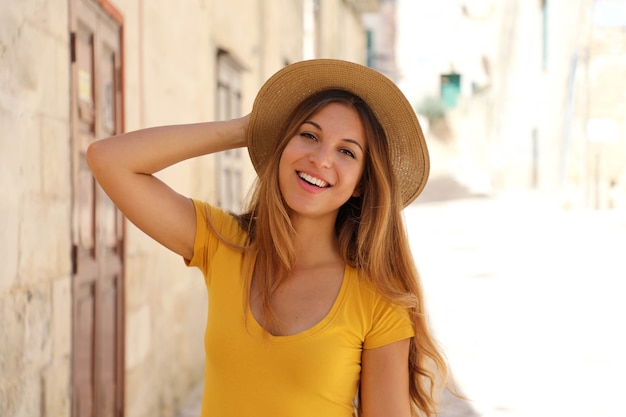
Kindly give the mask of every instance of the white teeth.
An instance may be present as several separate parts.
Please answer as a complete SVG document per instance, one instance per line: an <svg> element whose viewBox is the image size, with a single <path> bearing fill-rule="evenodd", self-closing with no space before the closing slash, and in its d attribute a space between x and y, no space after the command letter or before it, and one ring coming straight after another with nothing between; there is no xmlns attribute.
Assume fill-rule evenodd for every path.
<svg viewBox="0 0 626 417"><path fill-rule="evenodd" d="M307 182L321 188L325 188L329 185L325 182L319 179L302 172L299 172L298 175Z"/></svg>

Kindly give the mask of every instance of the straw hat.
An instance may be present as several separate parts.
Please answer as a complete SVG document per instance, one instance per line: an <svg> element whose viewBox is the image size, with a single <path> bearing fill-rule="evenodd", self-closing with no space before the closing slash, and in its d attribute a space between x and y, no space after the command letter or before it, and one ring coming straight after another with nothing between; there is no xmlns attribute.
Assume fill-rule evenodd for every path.
<svg viewBox="0 0 626 417"><path fill-rule="evenodd" d="M285 67L269 78L259 91L254 103L250 118L247 135L249 154L256 171L260 172L275 149L279 139L277 133L286 123L292 111L300 102L314 94L329 89L341 89L356 95L366 102L386 133L393 170L400 190L404 207L410 204L424 188L428 177L429 167L429 159L426 143L416 115L411 105L396 85L384 75L370 68L351 62L329 59L318 59L298 62Z"/></svg>

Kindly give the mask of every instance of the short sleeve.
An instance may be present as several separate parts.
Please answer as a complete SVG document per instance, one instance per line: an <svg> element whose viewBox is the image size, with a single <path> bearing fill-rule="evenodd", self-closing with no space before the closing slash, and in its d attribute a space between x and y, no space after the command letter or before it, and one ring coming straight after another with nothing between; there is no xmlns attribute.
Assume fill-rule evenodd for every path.
<svg viewBox="0 0 626 417"><path fill-rule="evenodd" d="M369 332L366 334L363 346L365 350L379 347L414 336L414 330L410 318L408 310L406 308L393 304L379 296L374 305L372 320L372 325Z"/></svg>
<svg viewBox="0 0 626 417"><path fill-rule="evenodd" d="M198 267L206 275L208 268L208 263L217 250L220 244L220 240L216 233L236 244L241 244L243 232L239 227L233 216L216 207L212 206L208 203L192 199L196 214L196 232L194 242L193 256L190 260L184 259L187 266L194 267Z"/></svg>

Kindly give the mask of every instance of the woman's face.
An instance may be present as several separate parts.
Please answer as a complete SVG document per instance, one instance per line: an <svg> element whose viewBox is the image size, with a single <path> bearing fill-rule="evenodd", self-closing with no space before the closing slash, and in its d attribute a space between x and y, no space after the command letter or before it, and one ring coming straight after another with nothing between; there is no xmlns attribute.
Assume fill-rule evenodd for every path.
<svg viewBox="0 0 626 417"><path fill-rule="evenodd" d="M358 185L364 169L367 145L363 125L356 110L344 103L330 103L313 115L300 126L295 136L290 139L281 156L279 168L279 185L282 195L293 214L317 218L328 216L336 217L339 208L352 196L358 196Z"/></svg>

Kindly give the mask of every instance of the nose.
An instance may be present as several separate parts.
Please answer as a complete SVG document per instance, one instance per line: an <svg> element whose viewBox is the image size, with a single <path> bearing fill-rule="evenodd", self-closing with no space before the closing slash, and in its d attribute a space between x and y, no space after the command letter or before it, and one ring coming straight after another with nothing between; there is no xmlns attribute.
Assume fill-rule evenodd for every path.
<svg viewBox="0 0 626 417"><path fill-rule="evenodd" d="M330 150L327 146L319 146L316 150L312 151L309 157L310 161L320 168L330 168L332 165L332 154Z"/></svg>

